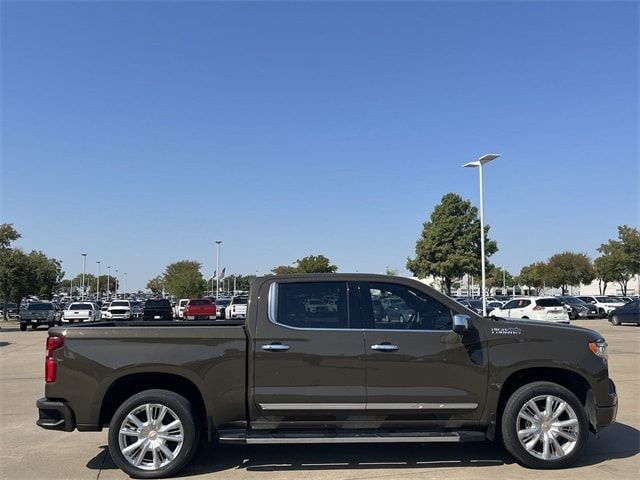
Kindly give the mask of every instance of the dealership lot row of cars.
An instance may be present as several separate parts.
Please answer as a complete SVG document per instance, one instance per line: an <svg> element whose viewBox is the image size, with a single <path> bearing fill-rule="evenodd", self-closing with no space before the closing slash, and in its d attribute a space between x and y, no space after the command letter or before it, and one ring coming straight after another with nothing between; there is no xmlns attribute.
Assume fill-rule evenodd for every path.
<svg viewBox="0 0 640 480"><path fill-rule="evenodd" d="M169 300L159 298L144 300L115 299L110 302L90 301L77 301L67 304L56 302L32 301L24 303L19 310L9 303L5 307L9 316L14 315L19 318L21 330L25 330L30 326L35 329L43 325L50 327L67 323L93 322L101 320L135 320L158 321L185 320L236 320L246 318L247 297L242 295L221 297L216 300L210 297L199 299L179 299L173 306ZM571 320L601 318L608 318L613 325L628 323L640 324L640 299L636 297L595 295L591 296L566 296L494 296L487 299L487 313L491 316L567 323ZM373 299L373 306L378 316L389 321L404 321L411 311L398 296L388 295ZM312 313L336 311L336 298L308 298L304 305L305 310ZM457 302L482 315L482 300L478 298L458 298Z"/></svg>

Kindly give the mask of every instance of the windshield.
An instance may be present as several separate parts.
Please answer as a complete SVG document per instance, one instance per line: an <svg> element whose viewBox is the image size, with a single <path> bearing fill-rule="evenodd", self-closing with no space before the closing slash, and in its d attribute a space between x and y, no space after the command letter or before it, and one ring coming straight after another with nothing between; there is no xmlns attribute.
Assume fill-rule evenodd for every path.
<svg viewBox="0 0 640 480"><path fill-rule="evenodd" d="M219 299L216 301L216 305L222 306L226 306L229 305L230 301L229 299Z"/></svg>
<svg viewBox="0 0 640 480"><path fill-rule="evenodd" d="M85 303L74 303L69 306L69 310L91 310L93 309L91 304Z"/></svg>
<svg viewBox="0 0 640 480"><path fill-rule="evenodd" d="M42 303L32 303L28 305L28 310L31 311L36 311L53 310L53 306L52 304Z"/></svg>
<svg viewBox="0 0 640 480"><path fill-rule="evenodd" d="M560 299L566 303L571 304L576 304L581 305L587 303L582 300L576 297L568 296L560 297Z"/></svg>
<svg viewBox="0 0 640 480"><path fill-rule="evenodd" d="M184 307L182 306L186 306L189 301L190 300L180 300L179 305L179 306Z"/></svg>
<svg viewBox="0 0 640 480"><path fill-rule="evenodd" d="M128 301L113 301L112 303L111 301L110 307L129 307L130 305Z"/></svg>
<svg viewBox="0 0 640 480"><path fill-rule="evenodd" d="M599 296L595 298L602 303L625 303L620 300L615 298L616 297L603 296Z"/></svg>

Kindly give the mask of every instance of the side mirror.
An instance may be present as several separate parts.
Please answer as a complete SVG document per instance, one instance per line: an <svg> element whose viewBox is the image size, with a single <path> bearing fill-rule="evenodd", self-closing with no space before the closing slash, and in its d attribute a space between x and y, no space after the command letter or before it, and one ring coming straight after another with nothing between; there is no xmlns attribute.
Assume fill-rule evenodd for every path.
<svg viewBox="0 0 640 480"><path fill-rule="evenodd" d="M470 326L470 318L468 315L460 314L455 314L453 320L453 331L456 333L461 335L468 331Z"/></svg>

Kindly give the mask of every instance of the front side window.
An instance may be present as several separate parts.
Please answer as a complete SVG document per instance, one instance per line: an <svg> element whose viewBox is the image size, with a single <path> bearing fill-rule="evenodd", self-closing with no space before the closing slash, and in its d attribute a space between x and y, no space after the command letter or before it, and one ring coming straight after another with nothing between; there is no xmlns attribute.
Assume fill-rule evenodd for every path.
<svg viewBox="0 0 640 480"><path fill-rule="evenodd" d="M347 284L343 282L302 282L300 283L280 283L277 287L277 298L276 319L277 323L288 326L300 328L325 329L349 329L348 300Z"/></svg>
<svg viewBox="0 0 640 480"><path fill-rule="evenodd" d="M371 309L373 320L373 328L378 329L409 330L452 330L452 313L448 307L422 292L400 284L384 283L368 283L368 290L364 296L364 301L371 304L365 306L364 311Z"/></svg>

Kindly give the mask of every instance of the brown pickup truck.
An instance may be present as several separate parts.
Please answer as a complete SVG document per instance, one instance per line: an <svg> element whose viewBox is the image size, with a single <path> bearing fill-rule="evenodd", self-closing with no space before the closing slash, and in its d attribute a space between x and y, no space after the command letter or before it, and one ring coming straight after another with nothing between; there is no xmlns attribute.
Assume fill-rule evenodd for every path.
<svg viewBox="0 0 640 480"><path fill-rule="evenodd" d="M584 447L590 431L595 432L614 421L618 407L615 387L608 374L606 344L598 333L573 326L481 316L419 282L404 278L361 274L270 276L257 279L251 285L246 322L109 322L50 329L47 345L45 397L37 401L40 426L47 429L93 431L109 426L109 448L115 463L128 474L142 479L173 475L191 459L202 432L211 442L251 444L411 442L461 442L500 439L519 463L534 468L561 468L572 464Z"/></svg>

